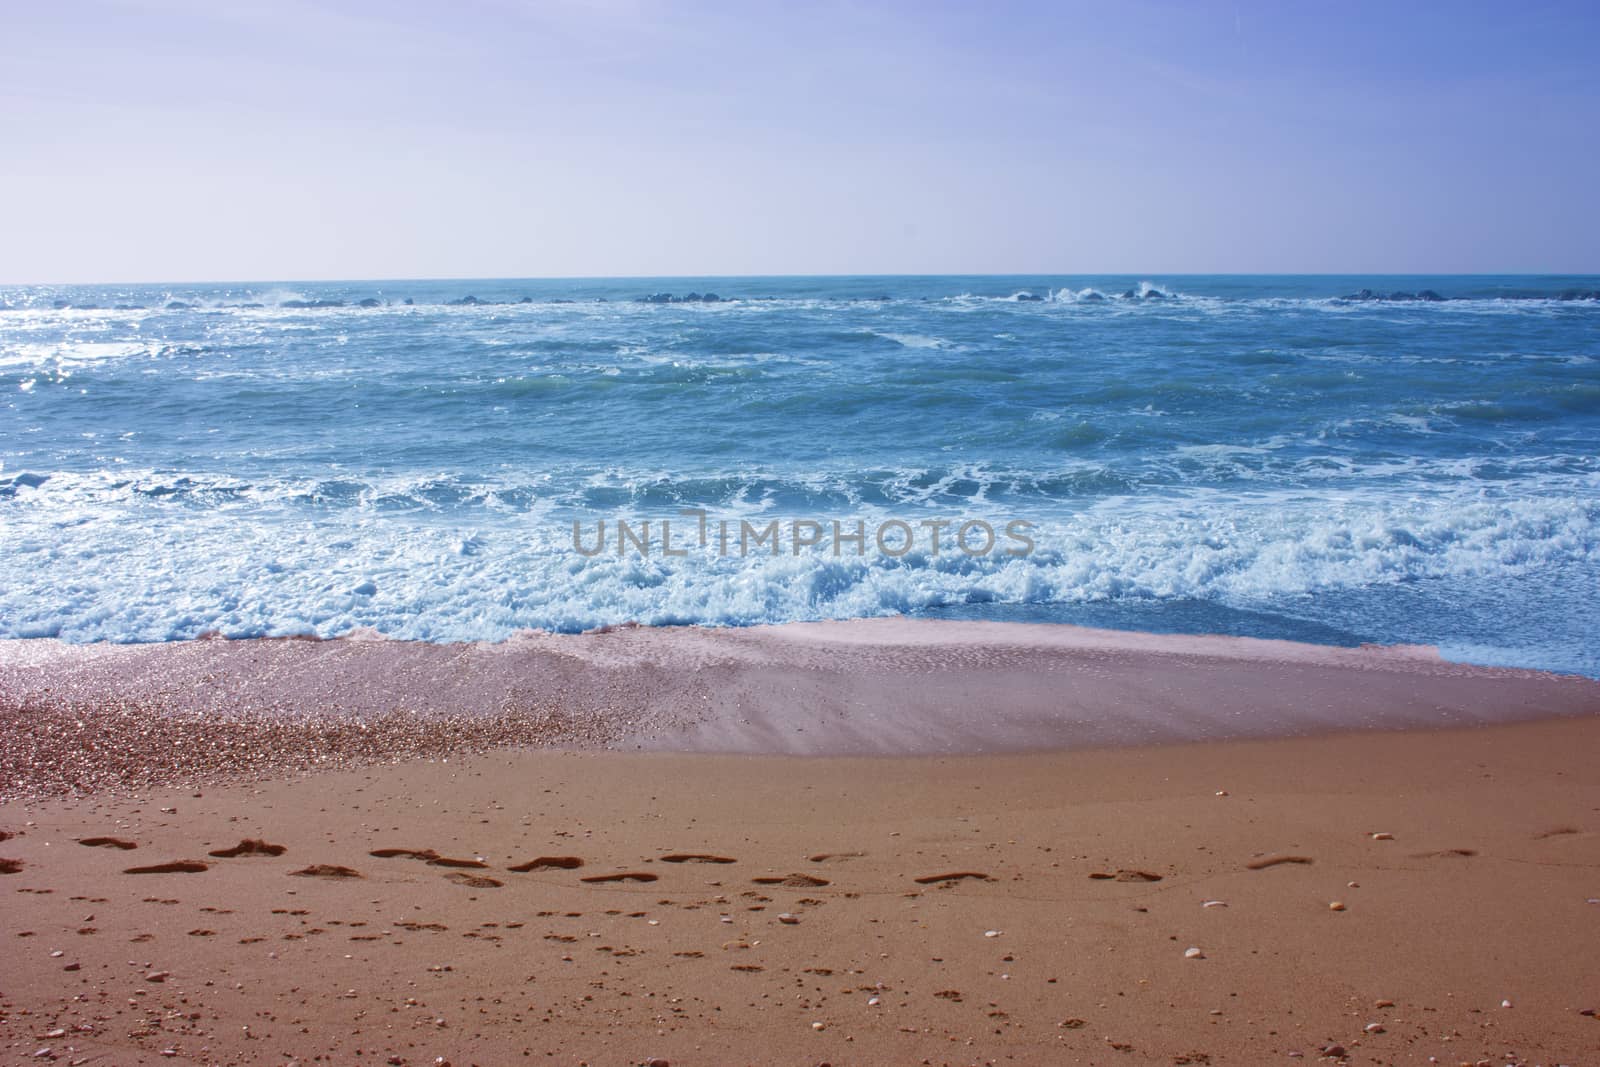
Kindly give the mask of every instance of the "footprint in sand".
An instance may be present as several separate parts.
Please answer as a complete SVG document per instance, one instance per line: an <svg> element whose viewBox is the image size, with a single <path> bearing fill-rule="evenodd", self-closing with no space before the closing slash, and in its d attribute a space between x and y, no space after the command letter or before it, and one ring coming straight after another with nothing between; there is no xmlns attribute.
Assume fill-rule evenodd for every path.
<svg viewBox="0 0 1600 1067"><path fill-rule="evenodd" d="M158 864L125 869L123 873L128 874L199 873L209 870L209 864L196 860L179 860Z"/></svg>
<svg viewBox="0 0 1600 1067"><path fill-rule="evenodd" d="M14 859L0 858L0 874L13 874L20 873L23 869L25 864L20 860Z"/></svg>
<svg viewBox="0 0 1600 1067"><path fill-rule="evenodd" d="M573 856L540 856L525 863L509 867L508 870L518 873L524 873L544 869L575 869L583 866L584 862L581 858Z"/></svg>
<svg viewBox="0 0 1600 1067"><path fill-rule="evenodd" d="M827 880L800 873L791 873L784 876L773 876L757 877L751 880L756 884L767 885L775 885L800 888L825 886L831 883Z"/></svg>
<svg viewBox="0 0 1600 1067"><path fill-rule="evenodd" d="M1092 880L1112 880L1120 882L1145 883L1158 882L1163 880L1163 876L1143 870L1118 868L1113 872L1094 872L1087 875Z"/></svg>
<svg viewBox="0 0 1600 1067"><path fill-rule="evenodd" d="M85 846L94 847L105 847L123 850L130 850L138 848L137 842L106 836L79 838L78 843Z"/></svg>
<svg viewBox="0 0 1600 1067"><path fill-rule="evenodd" d="M1261 870L1280 865L1289 864L1309 865L1315 861L1310 857L1300 855L1268 854L1248 861L1246 867L1250 870Z"/></svg>
<svg viewBox="0 0 1600 1067"><path fill-rule="evenodd" d="M814 863L835 862L843 862L853 859L864 857L867 853L858 851L830 853L826 852L813 854L808 857L809 861Z"/></svg>
<svg viewBox="0 0 1600 1067"><path fill-rule="evenodd" d="M364 877L360 872L352 868L340 865L316 864L300 870L289 872L292 876L346 879L344 878L360 878Z"/></svg>
<svg viewBox="0 0 1600 1067"><path fill-rule="evenodd" d="M958 871L947 873L918 877L913 880L918 884L954 883L962 880L971 879L983 881L993 881L993 878L985 873L970 871Z"/></svg>
<svg viewBox="0 0 1600 1067"><path fill-rule="evenodd" d="M1561 826L1537 833L1533 835L1535 840L1543 840L1555 837L1569 835L1577 835L1581 833L1579 829L1568 826Z"/></svg>
<svg viewBox="0 0 1600 1067"><path fill-rule="evenodd" d="M638 872L623 872L612 874L587 876L580 880L586 883L608 883L628 881L641 882L653 882L658 880L658 876L652 873Z"/></svg>
<svg viewBox="0 0 1600 1067"><path fill-rule="evenodd" d="M502 887L504 883L496 879L485 876L467 874L463 872L455 872L445 876L445 880L470 888L497 888Z"/></svg>
<svg viewBox="0 0 1600 1067"><path fill-rule="evenodd" d="M260 839L243 839L236 845L231 848L215 850L208 853L211 857L230 858L241 856L278 856L287 851L286 846L268 843Z"/></svg>
<svg viewBox="0 0 1600 1067"><path fill-rule="evenodd" d="M1413 858L1469 858L1477 855L1477 850L1465 848L1451 848L1447 849L1416 853L1412 854Z"/></svg>
<svg viewBox="0 0 1600 1067"><path fill-rule="evenodd" d="M675 853L660 857L662 861L670 863L692 863L731 864L737 862L734 858L710 854L698 853Z"/></svg>
<svg viewBox="0 0 1600 1067"><path fill-rule="evenodd" d="M369 855L379 858L393 858L398 857L418 859L435 866L470 869L488 869L488 863L474 859L461 859L445 857L430 849L385 848L371 851Z"/></svg>

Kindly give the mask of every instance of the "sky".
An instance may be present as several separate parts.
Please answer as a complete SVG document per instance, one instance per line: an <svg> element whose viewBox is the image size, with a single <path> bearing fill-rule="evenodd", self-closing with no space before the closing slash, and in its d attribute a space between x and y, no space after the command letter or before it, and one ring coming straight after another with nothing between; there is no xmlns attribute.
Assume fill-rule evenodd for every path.
<svg viewBox="0 0 1600 1067"><path fill-rule="evenodd" d="M1600 3L1153 2L925 3L595 0L317 2L302 0L57 0L6 4L0 23L0 283L887 273L1576 273L1600 271L1600 61Z"/></svg>

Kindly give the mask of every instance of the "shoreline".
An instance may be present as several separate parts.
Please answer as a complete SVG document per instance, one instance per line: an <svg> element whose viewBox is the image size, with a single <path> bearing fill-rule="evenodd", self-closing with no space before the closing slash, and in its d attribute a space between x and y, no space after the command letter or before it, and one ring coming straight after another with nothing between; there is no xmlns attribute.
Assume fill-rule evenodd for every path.
<svg viewBox="0 0 1600 1067"><path fill-rule="evenodd" d="M920 756L1138 747L1160 744L1444 728L1600 714L1600 681L1577 676L1447 662L1426 646L1322 646L1253 638L1162 635L1043 624L893 618L728 629L623 627L577 635L531 633L495 644L436 645L378 638L207 640L141 645L70 645L50 638L0 642L0 761L9 770L0 799L257 777L514 747L540 747L812 756Z"/></svg>

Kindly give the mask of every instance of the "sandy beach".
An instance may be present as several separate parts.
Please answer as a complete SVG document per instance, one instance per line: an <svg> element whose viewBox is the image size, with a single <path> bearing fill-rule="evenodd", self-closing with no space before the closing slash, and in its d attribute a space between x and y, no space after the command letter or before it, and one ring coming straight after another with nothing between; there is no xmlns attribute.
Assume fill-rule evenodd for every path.
<svg viewBox="0 0 1600 1067"><path fill-rule="evenodd" d="M0 28L0 1067L1001 1067L1600 1067L1600 216L1594 203L1600 4L744 3L64 0L6 5Z"/></svg>
<svg viewBox="0 0 1600 1067"><path fill-rule="evenodd" d="M1600 685L1582 679L1450 665L1423 649L1338 649L1209 638L1169 638L1056 628L880 622L729 632L636 630L455 648L374 641L197 642L150 646L0 645L6 725L0 1043L9 1062L752 1064L1213 1063L1588 1063L1600 1058L1594 955L1600 912Z"/></svg>

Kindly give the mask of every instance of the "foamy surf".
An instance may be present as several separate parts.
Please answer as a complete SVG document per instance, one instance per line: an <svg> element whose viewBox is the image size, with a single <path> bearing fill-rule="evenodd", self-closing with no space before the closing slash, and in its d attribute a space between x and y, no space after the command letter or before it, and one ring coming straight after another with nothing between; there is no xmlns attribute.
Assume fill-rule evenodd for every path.
<svg viewBox="0 0 1600 1067"><path fill-rule="evenodd" d="M1430 644L1459 659L1600 674L1591 638L1600 612L1580 591L1600 585L1600 364L1593 353L1594 278L1145 278L739 279L13 289L0 303L0 636L119 642L357 632L428 641L497 641L524 629L577 631L618 624L742 626L905 614L1055 622L1322 641ZM729 522L1032 522L1038 537L1028 556L905 553L760 552L750 555L575 552L572 526L669 521L690 508Z"/></svg>

